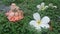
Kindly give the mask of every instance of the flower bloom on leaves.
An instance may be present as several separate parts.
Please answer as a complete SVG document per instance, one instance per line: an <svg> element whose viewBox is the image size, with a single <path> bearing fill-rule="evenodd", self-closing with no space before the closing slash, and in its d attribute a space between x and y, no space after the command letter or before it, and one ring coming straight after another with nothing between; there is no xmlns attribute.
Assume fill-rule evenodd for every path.
<svg viewBox="0 0 60 34"><path fill-rule="evenodd" d="M7 12L6 15L9 21L15 22L16 21L23 19L23 15L22 14L18 14L18 12L14 13L15 12Z"/></svg>
<svg viewBox="0 0 60 34"><path fill-rule="evenodd" d="M34 20L30 21L30 23L29 24L34 27L35 27L35 29L39 30L40 29L41 31L41 28L46 28L44 29L50 28L49 24L48 24L50 20L50 18L46 16L41 19L39 13L35 13L33 14Z"/></svg>
<svg viewBox="0 0 60 34"><path fill-rule="evenodd" d="M39 5L37 5L38 11L44 10L48 8L49 7L44 5L46 4L43 2Z"/></svg>
<svg viewBox="0 0 60 34"><path fill-rule="evenodd" d="M50 2L49 7L56 8L58 7L56 6L55 6L51 3Z"/></svg>
<svg viewBox="0 0 60 34"><path fill-rule="evenodd" d="M11 5L11 10L10 8L9 12L6 13L6 15L9 21L15 22L16 21L23 19L23 13L21 9L20 11L18 7L12 7ZM15 4L11 4L14 6L15 6ZM12 10L12 8L13 8L13 9Z"/></svg>

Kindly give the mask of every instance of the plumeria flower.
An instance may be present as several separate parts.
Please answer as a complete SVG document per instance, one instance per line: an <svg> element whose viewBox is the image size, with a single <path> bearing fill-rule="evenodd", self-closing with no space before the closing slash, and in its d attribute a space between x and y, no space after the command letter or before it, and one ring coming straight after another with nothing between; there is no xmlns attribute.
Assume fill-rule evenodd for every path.
<svg viewBox="0 0 60 34"><path fill-rule="evenodd" d="M46 16L41 19L39 13L35 13L33 14L34 20L30 21L30 23L29 24L34 27L36 28L34 29L41 30L41 28L46 28L44 29L50 28L49 24L48 24L50 20L50 18Z"/></svg>
<svg viewBox="0 0 60 34"><path fill-rule="evenodd" d="M49 7L56 8L58 7L56 6L55 6L51 3L50 2Z"/></svg>
<svg viewBox="0 0 60 34"><path fill-rule="evenodd" d="M43 2L39 5L37 5L38 10L41 11L39 10L44 10L48 8L49 7L44 5L46 4Z"/></svg>

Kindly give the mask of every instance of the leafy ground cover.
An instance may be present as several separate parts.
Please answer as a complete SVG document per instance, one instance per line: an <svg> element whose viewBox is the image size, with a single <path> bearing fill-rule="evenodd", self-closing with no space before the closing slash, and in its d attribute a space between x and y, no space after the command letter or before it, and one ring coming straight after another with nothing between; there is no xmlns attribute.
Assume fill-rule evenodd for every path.
<svg viewBox="0 0 60 34"><path fill-rule="evenodd" d="M23 19L20 21L16 22L12 22L8 21L7 17L5 15L5 11L2 11L0 14L0 34L60 34L60 0L1 0L3 4L8 5L9 6L12 2L13 4L13 2L17 4L17 6L19 6L24 12L24 17L25 15L24 19ZM38 13L42 16L40 17L47 16L51 19L50 24L52 26L53 30L52 31L48 29L47 30L43 29L41 30L43 31L38 32L32 27L31 29L31 26L29 24L30 21L33 20L33 15L32 17L33 13L38 12L38 9L36 7L37 5L41 3L41 2L45 2L47 6L49 3L52 3L57 6L57 9L53 8L48 8L47 10L41 11Z"/></svg>

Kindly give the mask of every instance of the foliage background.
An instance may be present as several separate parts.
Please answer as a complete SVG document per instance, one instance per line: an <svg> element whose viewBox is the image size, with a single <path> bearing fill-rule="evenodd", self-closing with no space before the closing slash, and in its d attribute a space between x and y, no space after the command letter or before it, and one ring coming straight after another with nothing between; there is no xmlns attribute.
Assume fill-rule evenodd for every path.
<svg viewBox="0 0 60 34"><path fill-rule="evenodd" d="M5 11L0 12L0 34L60 34L60 0L1 0L2 2L2 4L4 4L8 6L12 3L13 3L13 2L17 4L17 6L19 6L24 12L24 16L25 16L23 20L19 21L14 23L15 22L9 22L6 16L5 15ZM41 3L41 2L45 2L47 6L49 3L52 3L58 7L57 9L53 8L48 8L47 10L41 11L39 12L41 16L41 17L46 16L50 17L51 21L50 24L53 29L54 30L48 30L50 29L45 30L47 29L42 29L42 31L39 31L39 32L34 29L34 28L29 25L29 23L32 19L33 21L33 15L32 17L33 13L38 12L36 6L37 5Z"/></svg>

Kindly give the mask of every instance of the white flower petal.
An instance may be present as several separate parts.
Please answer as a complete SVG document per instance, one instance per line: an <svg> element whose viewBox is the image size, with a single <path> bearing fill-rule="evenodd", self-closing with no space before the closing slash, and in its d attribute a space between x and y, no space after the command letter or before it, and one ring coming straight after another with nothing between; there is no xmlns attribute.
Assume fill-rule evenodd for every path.
<svg viewBox="0 0 60 34"><path fill-rule="evenodd" d="M32 20L32 22L31 20L29 24L31 25L35 25L36 21L34 20Z"/></svg>
<svg viewBox="0 0 60 34"><path fill-rule="evenodd" d="M51 7L53 7L53 4L51 3L48 5Z"/></svg>
<svg viewBox="0 0 60 34"><path fill-rule="evenodd" d="M41 27L35 27L35 29L39 30L40 31L41 31Z"/></svg>
<svg viewBox="0 0 60 34"><path fill-rule="evenodd" d="M48 6L44 6L42 10L44 10L48 8Z"/></svg>
<svg viewBox="0 0 60 34"><path fill-rule="evenodd" d="M40 20L40 16L39 13L34 13L33 16L35 20Z"/></svg>
<svg viewBox="0 0 60 34"><path fill-rule="evenodd" d="M37 7L39 10L41 6L39 5L37 5Z"/></svg>
<svg viewBox="0 0 60 34"><path fill-rule="evenodd" d="M29 24L32 26L36 27L34 28L38 30L41 29L40 26L38 26L36 21L34 20L32 20Z"/></svg>
<svg viewBox="0 0 60 34"><path fill-rule="evenodd" d="M44 9L45 4L43 1L41 4L42 9L43 7Z"/></svg>
<svg viewBox="0 0 60 34"><path fill-rule="evenodd" d="M41 24L40 27L45 28L50 28L49 24Z"/></svg>
<svg viewBox="0 0 60 34"><path fill-rule="evenodd" d="M50 18L46 16L42 18L41 23L45 24L50 22Z"/></svg>
<svg viewBox="0 0 60 34"><path fill-rule="evenodd" d="M31 20L29 24L35 27L38 27L37 22L34 20L32 20L32 22Z"/></svg>
<svg viewBox="0 0 60 34"><path fill-rule="evenodd" d="M49 8L47 7L49 6L45 6L45 9Z"/></svg>
<svg viewBox="0 0 60 34"><path fill-rule="evenodd" d="M55 8L57 8L57 6L52 6Z"/></svg>

